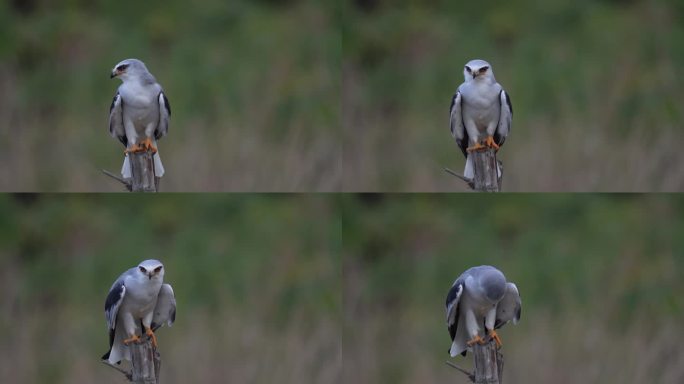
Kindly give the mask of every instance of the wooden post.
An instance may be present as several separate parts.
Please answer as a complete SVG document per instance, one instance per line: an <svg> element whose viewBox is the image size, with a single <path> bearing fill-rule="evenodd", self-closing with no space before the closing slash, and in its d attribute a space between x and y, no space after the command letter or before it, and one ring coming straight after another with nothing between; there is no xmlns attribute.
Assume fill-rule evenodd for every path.
<svg viewBox="0 0 684 384"><path fill-rule="evenodd" d="M498 174L497 167L496 150L492 148L487 148L487 149L470 153L472 159L474 171L473 185L473 189L477 191L492 192L500 192L500 187L501 179Z"/></svg>
<svg viewBox="0 0 684 384"><path fill-rule="evenodd" d="M134 192L156 192L158 182L155 177L154 160L152 151L149 150L144 152L129 153L128 155L132 170L131 191Z"/></svg>
<svg viewBox="0 0 684 384"><path fill-rule="evenodd" d="M131 373L132 377L131 382L138 384L159 384L159 373L161 362L160 355L153 346L150 339L146 339L143 343L134 343L129 345L131 356L132 369Z"/></svg>
<svg viewBox="0 0 684 384"><path fill-rule="evenodd" d="M497 348L495 340L489 339L485 344L476 344L472 347L472 351L474 362L474 370L472 373L448 361L447 364L463 373L469 377L470 381L476 384L503 384L503 365L504 363L503 356Z"/></svg>
<svg viewBox="0 0 684 384"><path fill-rule="evenodd" d="M491 339L489 342L483 345L477 344L473 346L474 370L474 382L477 384L502 384L503 362L503 357L496 347L496 343Z"/></svg>
<svg viewBox="0 0 684 384"><path fill-rule="evenodd" d="M135 192L159 192L159 186L160 178L155 176L154 161L154 154L148 150L149 151L132 153L128 154L131 167L132 178L124 179L106 170L101 170L104 174L122 183L128 191Z"/></svg>
<svg viewBox="0 0 684 384"><path fill-rule="evenodd" d="M445 167L445 171L459 178L467 183L472 190L486 192L499 192L501 189L501 185L503 173L503 167L502 162L496 159L496 150L492 148L487 148L475 151L470 153L469 155L473 164L474 177L472 179L464 177ZM497 165L501 174L500 176L497 171Z"/></svg>
<svg viewBox="0 0 684 384"><path fill-rule="evenodd" d="M102 360L102 363L118 371L124 375L128 381L138 384L159 384L159 380L161 364L161 357L158 351L153 346L150 337L143 337L141 343L132 343L125 347L130 349L131 357L131 372L121 368L116 364L112 364L106 360Z"/></svg>

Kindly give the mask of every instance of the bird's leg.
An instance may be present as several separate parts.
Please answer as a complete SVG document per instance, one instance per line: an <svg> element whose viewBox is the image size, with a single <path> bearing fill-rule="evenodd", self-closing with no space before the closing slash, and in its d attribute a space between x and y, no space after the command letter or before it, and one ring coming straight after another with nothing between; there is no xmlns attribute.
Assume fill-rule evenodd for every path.
<svg viewBox="0 0 684 384"><path fill-rule="evenodd" d="M495 142L492 136L488 136L485 141L485 146L492 148L494 148L497 150L499 150L500 146Z"/></svg>
<svg viewBox="0 0 684 384"><path fill-rule="evenodd" d="M493 329L489 331L489 335L496 343L499 348L502 346L502 343L500 338L497 333L494 329Z"/></svg>
<svg viewBox="0 0 684 384"><path fill-rule="evenodd" d="M157 148L154 146L150 137L148 137L141 143L142 145L143 150L150 150L154 153L157 153Z"/></svg>
<svg viewBox="0 0 684 384"><path fill-rule="evenodd" d="M128 148L124 151L125 154L132 153L141 152L145 151L145 148L137 144L134 144L132 147Z"/></svg>
<svg viewBox="0 0 684 384"><path fill-rule="evenodd" d="M152 341L154 348L157 348L157 344L156 337L153 331L149 327L145 327L146 333L146 335L150 337Z"/></svg>
<svg viewBox="0 0 684 384"><path fill-rule="evenodd" d="M478 334L466 343L468 347L469 346L472 346L477 343L481 344L485 344L485 340L480 337L479 334Z"/></svg>
<svg viewBox="0 0 684 384"><path fill-rule="evenodd" d="M487 147L478 141L472 146L467 148L466 151L468 152L472 152L481 150L486 148Z"/></svg>
<svg viewBox="0 0 684 384"><path fill-rule="evenodd" d="M134 334L134 335L127 339L124 339L123 341L124 345L127 345L133 342L137 342L136 343L140 341L140 337L138 335Z"/></svg>

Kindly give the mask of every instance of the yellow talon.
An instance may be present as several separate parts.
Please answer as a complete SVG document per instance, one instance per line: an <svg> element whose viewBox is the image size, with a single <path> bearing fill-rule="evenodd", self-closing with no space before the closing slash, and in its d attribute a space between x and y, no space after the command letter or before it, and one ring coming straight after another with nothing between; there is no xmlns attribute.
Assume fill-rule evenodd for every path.
<svg viewBox="0 0 684 384"><path fill-rule="evenodd" d="M124 345L127 345L133 342L137 342L136 343L140 341L140 337L137 335L133 335L133 336L127 339L123 340Z"/></svg>
<svg viewBox="0 0 684 384"><path fill-rule="evenodd" d="M471 346L477 343L481 344L485 344L485 340L483 339L478 335L475 336L475 337L467 342L467 346Z"/></svg>
<svg viewBox="0 0 684 384"><path fill-rule="evenodd" d="M150 337L154 348L157 348L157 342L156 337L154 333L150 328L146 328L146 335Z"/></svg>
<svg viewBox="0 0 684 384"><path fill-rule="evenodd" d="M497 151L500 147L494 140L492 136L488 136L486 140L485 141L485 146L492 148L495 148Z"/></svg>
<svg viewBox="0 0 684 384"><path fill-rule="evenodd" d="M499 348L502 346L502 343L500 338L494 329L489 332L489 335L496 343Z"/></svg>
<svg viewBox="0 0 684 384"><path fill-rule="evenodd" d="M475 145L472 146L467 148L466 151L468 152L472 152L481 150L487 148L479 142L476 142Z"/></svg>

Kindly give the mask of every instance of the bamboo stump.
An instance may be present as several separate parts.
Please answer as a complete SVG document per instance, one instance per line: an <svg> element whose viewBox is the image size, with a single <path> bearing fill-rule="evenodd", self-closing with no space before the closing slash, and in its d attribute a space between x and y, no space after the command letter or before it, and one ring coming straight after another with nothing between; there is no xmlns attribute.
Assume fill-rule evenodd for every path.
<svg viewBox="0 0 684 384"><path fill-rule="evenodd" d="M503 166L501 161L497 160L496 155L496 150L493 148L485 148L487 149L477 150L469 153L473 166L474 176L472 179L464 177L445 167L445 171L459 178L467 183L474 191L491 192L499 192L501 189L501 185L503 173ZM501 171L501 175L498 175L497 168Z"/></svg>

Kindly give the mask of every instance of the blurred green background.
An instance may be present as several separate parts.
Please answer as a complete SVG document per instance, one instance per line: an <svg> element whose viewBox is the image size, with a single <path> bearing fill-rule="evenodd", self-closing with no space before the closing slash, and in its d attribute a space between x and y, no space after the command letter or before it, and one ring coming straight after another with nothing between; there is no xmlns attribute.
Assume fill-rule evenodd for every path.
<svg viewBox="0 0 684 384"><path fill-rule="evenodd" d="M143 60L163 87L171 103L172 113L169 133L160 143L160 152L167 171L160 188L165 191L321 191L338 189L341 183L340 72L341 30L335 14L336 2L326 0L248 1L205 0L192 4L185 1L81 0L56 2L45 0L1 1L0 7L0 191L119 191L121 186L100 173L101 168L119 173L123 159L123 147L108 131L109 105L121 81L108 79L111 69L122 59L134 57Z"/></svg>
<svg viewBox="0 0 684 384"><path fill-rule="evenodd" d="M519 288L523 303L521 322L516 326L509 324L502 329L505 383L684 383L684 337L679 330L684 319L684 281L684 200L681 196L655 195L534 195L514 196L465 195L457 196L403 195L346 197L343 206L343 309L343 383L467 383L467 377L446 365L450 340L445 321L445 297L454 280L470 266L488 264L498 266ZM450 359L457 364L470 369L472 356Z"/></svg>
<svg viewBox="0 0 684 384"><path fill-rule="evenodd" d="M473 58L489 60L497 79L510 94L514 109L512 133L499 154L505 168L503 190L513 191L684 191L684 156L682 152L684 112L681 91L684 86L684 2L677 0L553 0L477 1L357 0L345 2L343 32L343 72L344 189L354 191L440 191L465 190L465 184L442 171L445 166L462 173L465 160L450 135L448 110L453 93L463 81L463 65Z"/></svg>
<svg viewBox="0 0 684 384"><path fill-rule="evenodd" d="M165 280L173 285L178 304L177 322L170 328L163 328L157 332L162 358L162 383L340 383L341 374L341 301L340 220L333 200L322 196L229 196L206 195L201 197L88 196L28 195L12 196L0 195L0 372L3 383L122 383L122 375L99 362L109 346L103 307L109 287L121 273L148 258L159 258L166 266Z"/></svg>

